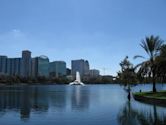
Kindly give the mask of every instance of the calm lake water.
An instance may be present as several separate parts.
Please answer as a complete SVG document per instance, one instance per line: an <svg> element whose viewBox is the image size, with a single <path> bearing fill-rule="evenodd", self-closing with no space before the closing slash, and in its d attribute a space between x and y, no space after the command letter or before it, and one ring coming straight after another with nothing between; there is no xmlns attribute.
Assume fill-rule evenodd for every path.
<svg viewBox="0 0 166 125"><path fill-rule="evenodd" d="M0 125L153 125L166 125L166 107L161 107L154 105L150 105L138 102L133 99L129 102L127 99L127 94L123 87L119 85L92 85L82 86L55 85L41 86L6 86L0 87ZM132 91L137 91L142 90L151 90L152 86L150 85L139 85L132 88ZM156 86L158 90L166 89L166 85L160 85Z"/></svg>

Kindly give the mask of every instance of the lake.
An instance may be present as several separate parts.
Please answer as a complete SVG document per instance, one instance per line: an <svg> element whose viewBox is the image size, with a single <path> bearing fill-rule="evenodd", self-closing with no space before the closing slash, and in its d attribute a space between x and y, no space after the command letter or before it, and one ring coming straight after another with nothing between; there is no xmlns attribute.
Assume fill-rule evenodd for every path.
<svg viewBox="0 0 166 125"><path fill-rule="evenodd" d="M93 85L79 86L57 85L34 85L30 86L26 85L20 86L0 86L0 125L153 125L166 125L166 108L154 105L151 105L138 102L133 99L129 102L127 98L127 94L123 86L117 85ZM153 85L139 85L132 88L132 91L147 90L151 90ZM158 90L166 90L166 85L158 84L157 87Z"/></svg>

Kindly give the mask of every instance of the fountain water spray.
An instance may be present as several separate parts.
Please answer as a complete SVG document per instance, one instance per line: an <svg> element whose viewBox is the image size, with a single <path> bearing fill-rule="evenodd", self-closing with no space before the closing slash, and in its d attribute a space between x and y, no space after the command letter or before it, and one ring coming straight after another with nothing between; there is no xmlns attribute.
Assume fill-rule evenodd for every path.
<svg viewBox="0 0 166 125"><path fill-rule="evenodd" d="M70 83L69 85L83 85L84 87L84 83L81 82L80 73L78 72L76 72L76 80L75 81Z"/></svg>

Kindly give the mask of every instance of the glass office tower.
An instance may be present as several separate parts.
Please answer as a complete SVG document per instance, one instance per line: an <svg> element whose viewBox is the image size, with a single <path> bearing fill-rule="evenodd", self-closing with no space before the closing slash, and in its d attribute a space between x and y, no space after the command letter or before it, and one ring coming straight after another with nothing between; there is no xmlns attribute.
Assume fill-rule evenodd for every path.
<svg viewBox="0 0 166 125"><path fill-rule="evenodd" d="M38 56L38 76L50 77L49 76L49 61L48 57L44 56L40 56L39 58Z"/></svg>
<svg viewBox="0 0 166 125"><path fill-rule="evenodd" d="M57 77L58 78L59 77L66 76L66 62L62 61L53 61L55 62L51 62L49 66L49 70L51 78L52 77Z"/></svg>
<svg viewBox="0 0 166 125"><path fill-rule="evenodd" d="M37 77L49 77L49 60L47 56L45 56L41 55L43 56L33 58L32 61L32 77L36 78Z"/></svg>

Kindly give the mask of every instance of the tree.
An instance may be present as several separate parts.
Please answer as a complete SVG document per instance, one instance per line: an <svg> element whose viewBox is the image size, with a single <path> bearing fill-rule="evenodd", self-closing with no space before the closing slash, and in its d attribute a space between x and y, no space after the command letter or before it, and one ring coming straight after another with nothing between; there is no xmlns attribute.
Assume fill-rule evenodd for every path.
<svg viewBox="0 0 166 125"><path fill-rule="evenodd" d="M156 71L157 77L158 77L160 82L166 82L166 45L164 44L161 48L160 55L156 58L155 62L156 66Z"/></svg>
<svg viewBox="0 0 166 125"><path fill-rule="evenodd" d="M118 72L118 77L120 81L121 82L126 86L129 84L137 82L136 81L136 74L134 70L133 64L128 60L128 56L127 56L123 59L125 60L122 60L120 64L121 68L121 71Z"/></svg>
<svg viewBox="0 0 166 125"><path fill-rule="evenodd" d="M123 61L122 60L120 64L121 68L121 71L118 72L118 77L120 82L122 82L125 86L129 87L127 88L128 96L129 101L130 99L130 93L131 89L130 84L135 83L136 83L136 74L134 70L133 64L129 62L131 61L128 60L128 56L126 56Z"/></svg>
<svg viewBox="0 0 166 125"><path fill-rule="evenodd" d="M148 57L149 58L145 61L144 61L136 66L137 67L135 68L140 67L143 69L148 67L148 71L151 78L152 76L153 88L153 92L156 92L156 69L155 60L156 58L159 54L161 48L163 44L163 40L161 40L157 35L156 37L152 35L149 37L147 37L143 40L142 41L140 45L145 51L147 53ZM135 58L142 57L140 58L145 58L145 57L138 55L133 58Z"/></svg>

